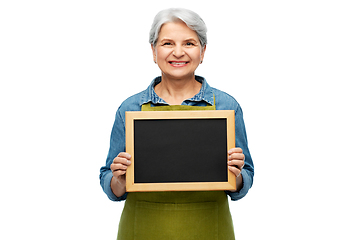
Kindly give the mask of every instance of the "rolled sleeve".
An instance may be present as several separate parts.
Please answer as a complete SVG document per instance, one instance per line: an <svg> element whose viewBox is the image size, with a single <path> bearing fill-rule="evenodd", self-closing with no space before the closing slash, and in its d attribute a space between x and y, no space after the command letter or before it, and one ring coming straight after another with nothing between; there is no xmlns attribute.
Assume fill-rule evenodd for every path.
<svg viewBox="0 0 360 240"><path fill-rule="evenodd" d="M120 107L116 114L115 121L112 129L110 141L110 147L106 161L106 165L100 168L100 184L103 190L110 200L115 201L121 201L126 199L127 193L120 197L118 197L112 192L111 185L111 180L113 175L110 169L110 165L111 165L114 158L121 152L125 152L125 125L120 113Z"/></svg>
<svg viewBox="0 0 360 240"><path fill-rule="evenodd" d="M245 156L245 163L244 167L241 172L243 179L243 187L237 192L233 192L227 191L226 193L230 196L231 200L235 201L240 199L244 197L252 186L253 182L254 172L254 166L253 162L248 146L246 131L241 107L237 104L235 115L235 119L236 147L241 147Z"/></svg>
<svg viewBox="0 0 360 240"><path fill-rule="evenodd" d="M230 197L232 201L236 201L239 200L245 196L251 187L252 185L252 178L249 174L247 170L243 169L241 175L242 173L243 181L243 186L238 192L234 192L226 191L226 192Z"/></svg>
<svg viewBox="0 0 360 240"><path fill-rule="evenodd" d="M103 190L106 194L110 200L115 201L122 201L126 199L127 195L127 193L126 193L120 197L118 197L112 192L111 185L111 181L113 176L111 171L110 171L103 177L103 181L102 186L103 186Z"/></svg>

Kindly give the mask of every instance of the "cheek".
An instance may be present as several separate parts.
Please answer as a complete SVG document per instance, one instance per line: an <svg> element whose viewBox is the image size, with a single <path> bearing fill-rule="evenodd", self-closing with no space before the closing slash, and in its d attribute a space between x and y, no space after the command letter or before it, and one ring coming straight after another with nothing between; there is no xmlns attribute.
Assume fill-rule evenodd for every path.
<svg viewBox="0 0 360 240"><path fill-rule="evenodd" d="M157 53L157 58L159 61L163 60L165 61L171 53L171 51L167 50L158 50Z"/></svg>
<svg viewBox="0 0 360 240"><path fill-rule="evenodd" d="M193 50L195 51L191 51L191 54L189 51L189 55L192 59L192 60L196 61L200 61L201 59L201 51L197 50Z"/></svg>

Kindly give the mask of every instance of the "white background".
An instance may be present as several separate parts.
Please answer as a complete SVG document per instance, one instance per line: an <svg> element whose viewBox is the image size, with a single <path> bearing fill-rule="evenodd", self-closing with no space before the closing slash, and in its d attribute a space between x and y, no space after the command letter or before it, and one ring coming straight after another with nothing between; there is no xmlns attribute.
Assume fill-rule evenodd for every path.
<svg viewBox="0 0 360 240"><path fill-rule="evenodd" d="M238 202L230 202L237 239L360 239L359 178L359 148L360 12L358 1L341 0L263 1L123 1L66 0L58 1L5 1L0 2L0 95L1 113L0 124L1 196L0 213L2 225L0 239L115 239L123 203L110 202L102 191L98 177L100 167L105 164L111 128L117 108L125 98L146 88L152 79L161 73L153 62L148 35L153 18L158 11L170 7L186 7L199 13L207 24L209 41L204 62L196 72L208 80L209 84L233 95L243 108L250 149L255 165L254 185L247 196Z"/></svg>

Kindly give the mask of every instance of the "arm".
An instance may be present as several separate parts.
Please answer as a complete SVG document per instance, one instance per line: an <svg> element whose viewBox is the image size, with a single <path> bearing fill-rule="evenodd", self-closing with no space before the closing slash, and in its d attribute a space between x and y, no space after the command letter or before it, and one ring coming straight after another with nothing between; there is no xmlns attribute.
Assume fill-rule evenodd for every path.
<svg viewBox="0 0 360 240"><path fill-rule="evenodd" d="M229 152L229 168L237 177L240 172L240 176L236 178L237 186L237 191L233 192L227 191L227 193L231 198L233 200L238 200L244 197L247 193L253 184L254 168L253 162L249 150L247 140L246 132L244 123L242 111L239 105L238 105L235 112L235 128L236 144L236 148Z"/></svg>
<svg viewBox="0 0 360 240"><path fill-rule="evenodd" d="M104 192L105 192L109 199L113 201L118 201L125 200L127 195L125 192L125 179L121 171L114 171L123 167L119 165L124 161L120 159L115 160L120 154L125 151L125 124L120 114L120 108L116 114L114 123L111 134L110 142L110 146L105 166L101 167L100 172L100 183ZM115 173L113 175L112 169Z"/></svg>

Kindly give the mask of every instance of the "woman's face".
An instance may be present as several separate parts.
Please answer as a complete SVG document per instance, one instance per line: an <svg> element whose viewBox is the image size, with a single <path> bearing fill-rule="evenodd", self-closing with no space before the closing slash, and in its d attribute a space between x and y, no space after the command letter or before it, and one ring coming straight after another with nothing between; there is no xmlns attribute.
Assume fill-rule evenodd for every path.
<svg viewBox="0 0 360 240"><path fill-rule="evenodd" d="M192 30L184 23L180 21L178 22L172 22L164 24L161 28L156 46L152 46L154 60L158 65L162 72L163 76L173 79L178 79L193 78L196 69L203 59L206 46L202 49L199 39L195 31Z"/></svg>

